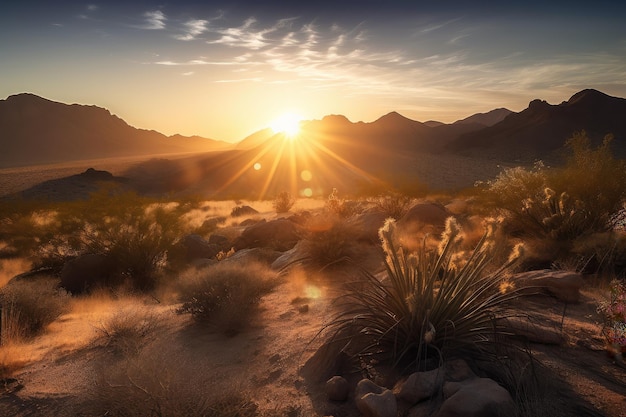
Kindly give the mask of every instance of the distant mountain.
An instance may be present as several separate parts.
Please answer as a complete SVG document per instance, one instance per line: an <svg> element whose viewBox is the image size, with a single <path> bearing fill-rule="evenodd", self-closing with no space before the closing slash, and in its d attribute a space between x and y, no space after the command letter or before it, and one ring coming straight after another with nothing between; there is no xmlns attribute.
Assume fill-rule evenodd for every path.
<svg viewBox="0 0 626 417"><path fill-rule="evenodd" d="M52 163L101 158L208 151L226 147L225 143L209 139L177 135L169 137L155 131L134 128L107 110L99 107L74 104L70 105L48 100L32 94L25 93L11 96L0 102L0 167Z"/></svg>
<svg viewBox="0 0 626 417"><path fill-rule="evenodd" d="M552 105L542 100L537 99L530 102L528 108L518 113L512 113L499 122L489 127L460 135L445 147L448 151L471 155L488 155L495 159L510 160L524 160L557 158L562 151L564 143L577 131L585 130L594 143L599 143L605 135L611 133L616 137L614 143L618 156L626 156L626 99L613 97L592 89L587 89L574 94L569 100L557 105Z"/></svg>
<svg viewBox="0 0 626 417"><path fill-rule="evenodd" d="M499 108L490 111L486 113L478 113L461 120L454 122L456 124L478 124L486 126L491 126L500 122L506 117L513 112L511 110L504 108Z"/></svg>

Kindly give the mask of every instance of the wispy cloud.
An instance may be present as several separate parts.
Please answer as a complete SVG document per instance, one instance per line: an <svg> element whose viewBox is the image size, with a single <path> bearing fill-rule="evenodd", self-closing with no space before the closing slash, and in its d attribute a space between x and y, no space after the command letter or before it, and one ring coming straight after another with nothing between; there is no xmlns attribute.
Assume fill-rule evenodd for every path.
<svg viewBox="0 0 626 417"><path fill-rule="evenodd" d="M199 20L193 19L188 21L184 25L184 34L180 35L175 35L175 39L186 41L190 41L196 39L200 35L208 30L208 20Z"/></svg>
<svg viewBox="0 0 626 417"><path fill-rule="evenodd" d="M146 21L142 28L150 30L158 30L166 28L165 22L167 19L164 13L159 10L155 11L148 11L143 14Z"/></svg>

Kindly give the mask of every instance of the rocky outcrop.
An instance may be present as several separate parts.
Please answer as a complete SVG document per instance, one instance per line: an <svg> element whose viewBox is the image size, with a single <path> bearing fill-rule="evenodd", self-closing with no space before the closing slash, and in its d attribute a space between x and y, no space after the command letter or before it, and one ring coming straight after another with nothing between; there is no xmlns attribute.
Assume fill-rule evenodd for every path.
<svg viewBox="0 0 626 417"><path fill-rule="evenodd" d="M247 248L260 247L267 247L281 251L285 251L293 248L300 239L301 233L301 227L286 219L276 219L268 222L264 220L248 227L243 231L240 237L236 239L233 245L236 250Z"/></svg>

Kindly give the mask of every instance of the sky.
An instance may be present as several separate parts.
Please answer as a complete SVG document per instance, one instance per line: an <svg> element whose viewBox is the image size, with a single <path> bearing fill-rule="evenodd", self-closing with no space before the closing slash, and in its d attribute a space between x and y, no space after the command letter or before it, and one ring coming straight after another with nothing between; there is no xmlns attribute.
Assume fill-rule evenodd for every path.
<svg viewBox="0 0 626 417"><path fill-rule="evenodd" d="M134 126L168 134L196 135L233 142L268 126L284 113L294 113L305 119L320 119L327 114L342 114L352 121L370 122L394 110L417 121L436 120L447 123L502 106L520 112L536 97L557 105L584 88L594 88L612 96L626 97L626 2L611 1L579 2L528 1L524 2L349 0L303 2L297 1L212 1L208 0L114 1L18 1L0 4L0 99L27 91L54 101L102 106Z"/></svg>

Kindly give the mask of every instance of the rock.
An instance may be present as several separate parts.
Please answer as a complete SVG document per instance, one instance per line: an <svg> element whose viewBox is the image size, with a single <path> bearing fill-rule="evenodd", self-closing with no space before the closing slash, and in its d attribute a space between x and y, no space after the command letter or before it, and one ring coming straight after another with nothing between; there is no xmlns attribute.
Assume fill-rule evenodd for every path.
<svg viewBox="0 0 626 417"><path fill-rule="evenodd" d="M551 345L559 345L563 344L565 340L562 331L553 327L549 327L533 322L528 318L516 317L508 317L500 320L500 324L504 326L507 331L511 331L517 336L522 338L530 342Z"/></svg>
<svg viewBox="0 0 626 417"><path fill-rule="evenodd" d="M276 271L282 271L296 263L304 258L306 254L306 246L304 241L299 241L294 247L289 250L284 252L272 263L271 268Z"/></svg>
<svg viewBox="0 0 626 417"><path fill-rule="evenodd" d="M272 264L281 254L280 252L267 248L252 248L248 249L244 249L236 252L232 255L221 262L228 262L251 263L257 262L267 264Z"/></svg>
<svg viewBox="0 0 626 417"><path fill-rule="evenodd" d="M60 286L72 293L81 293L86 291L95 286L108 284L113 271L112 265L109 258L103 254L83 254L65 263L60 274Z"/></svg>
<svg viewBox="0 0 626 417"><path fill-rule="evenodd" d="M379 386L367 379L363 379L357 384L356 393L356 405L360 412L366 417L396 417L398 408L396 398L391 390Z"/></svg>
<svg viewBox="0 0 626 417"><path fill-rule="evenodd" d="M465 360L461 359L453 359L445 362L445 381L461 381L477 377Z"/></svg>
<svg viewBox="0 0 626 417"><path fill-rule="evenodd" d="M443 383L444 371L443 367L429 371L413 373L405 380L398 383L394 388L394 393L396 397L407 402L412 405L431 397L436 393Z"/></svg>
<svg viewBox="0 0 626 417"><path fill-rule="evenodd" d="M232 209L231 213L231 217L238 217L242 216L259 214L259 212L255 209L249 206L245 205L241 206L239 206Z"/></svg>
<svg viewBox="0 0 626 417"><path fill-rule="evenodd" d="M221 249L218 245L209 243L209 242L199 235L195 234L191 234L183 237L177 245L177 248L180 252L183 259L189 262L198 259L212 259L219 253Z"/></svg>
<svg viewBox="0 0 626 417"><path fill-rule="evenodd" d="M229 240L227 237L217 234L211 234L209 237L208 242L209 244L213 244L218 246L223 249L229 249Z"/></svg>
<svg viewBox="0 0 626 417"><path fill-rule="evenodd" d="M334 376L326 382L326 389L327 395L329 400L334 401L345 401L348 397L349 389L349 385L348 381L344 378L340 376Z"/></svg>
<svg viewBox="0 0 626 417"><path fill-rule="evenodd" d="M437 417L492 417L511 416L515 415L513 400L508 391L494 381L488 378L476 378L460 382L446 382L443 387L444 401L440 409L434 416Z"/></svg>
<svg viewBox="0 0 626 417"><path fill-rule="evenodd" d="M240 237L235 240L233 247L237 250L255 247L270 247L276 250L285 251L293 248L300 239L301 231L301 227L286 219L278 219L271 221L262 221L246 228L242 233Z"/></svg>
<svg viewBox="0 0 626 417"><path fill-rule="evenodd" d="M397 221L398 238L402 245L409 249L415 249L421 245L422 241L420 237L429 234L438 236L444 231L446 220L451 215L442 205L430 202L423 202L412 206L402 218Z"/></svg>
<svg viewBox="0 0 626 417"><path fill-rule="evenodd" d="M378 231L384 224L388 216L378 211L371 211L360 214L353 218L347 223L356 230L355 236L355 240L368 241L366 242L380 243L379 238Z"/></svg>
<svg viewBox="0 0 626 417"><path fill-rule="evenodd" d="M584 282L581 274L573 271L558 271L547 269L531 271L515 274L510 280L519 288L525 288L525 292L531 292L535 289L545 291L563 302L574 303L578 302L580 298L580 289Z"/></svg>

